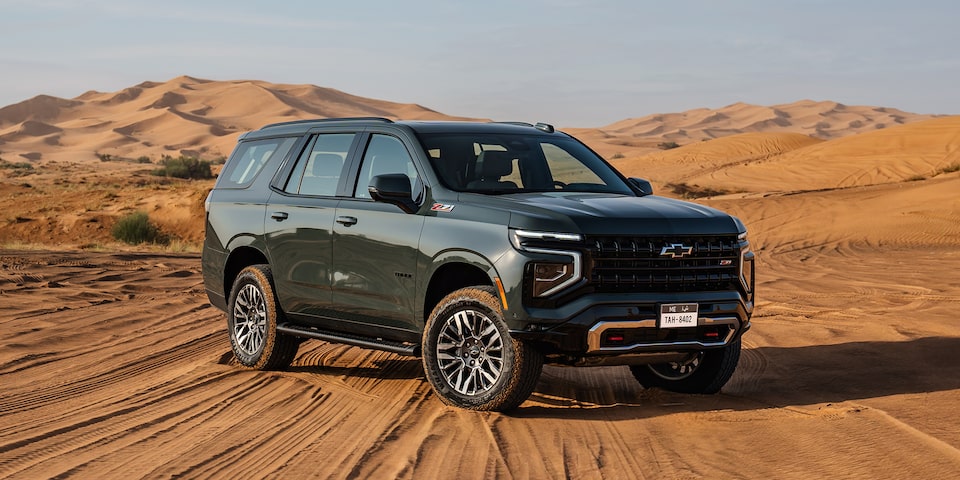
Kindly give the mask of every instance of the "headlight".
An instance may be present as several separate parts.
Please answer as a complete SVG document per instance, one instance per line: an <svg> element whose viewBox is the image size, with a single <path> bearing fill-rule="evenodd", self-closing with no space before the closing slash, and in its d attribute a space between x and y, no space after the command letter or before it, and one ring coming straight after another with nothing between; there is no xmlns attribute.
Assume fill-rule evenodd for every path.
<svg viewBox="0 0 960 480"><path fill-rule="evenodd" d="M574 276L575 267L572 263L565 264L545 263L535 263L532 265L533 273L533 296L538 297L547 296L563 288Z"/></svg>
<svg viewBox="0 0 960 480"><path fill-rule="evenodd" d="M538 243L542 244L548 242L581 242L583 238L580 234L548 232L530 231L526 230L510 229L510 239L515 248L523 251L528 244Z"/></svg>
<svg viewBox="0 0 960 480"><path fill-rule="evenodd" d="M534 262L527 265L530 269L528 279L532 279L531 294L535 297L547 297L563 290L580 281L582 277L582 257L581 252L563 249L563 244L568 243L581 242L583 237L579 234L550 232L544 232L510 229L510 239L515 248L521 251L567 257L569 261L565 262L547 260Z"/></svg>

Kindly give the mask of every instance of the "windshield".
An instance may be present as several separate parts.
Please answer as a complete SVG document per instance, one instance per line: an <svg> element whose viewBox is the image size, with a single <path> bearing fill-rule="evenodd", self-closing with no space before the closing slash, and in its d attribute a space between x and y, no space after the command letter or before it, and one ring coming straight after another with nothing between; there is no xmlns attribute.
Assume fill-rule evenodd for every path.
<svg viewBox="0 0 960 480"><path fill-rule="evenodd" d="M459 134L420 134L420 138L432 164L445 186L457 191L490 194L563 191L632 194L631 190L617 173L596 155L577 141L564 137L533 136L510 134Z"/></svg>

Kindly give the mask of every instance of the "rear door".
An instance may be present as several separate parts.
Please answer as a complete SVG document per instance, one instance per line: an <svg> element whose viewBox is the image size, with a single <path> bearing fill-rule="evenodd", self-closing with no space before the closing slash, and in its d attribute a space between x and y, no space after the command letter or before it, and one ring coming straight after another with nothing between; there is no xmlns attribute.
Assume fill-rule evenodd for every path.
<svg viewBox="0 0 960 480"><path fill-rule="evenodd" d="M340 132L318 133L311 136L303 150L284 178L277 179L266 209L265 228L267 248L270 254L277 295L282 308L289 316L298 321L322 326L329 323L329 317L336 316L331 310L331 288L333 248L333 227L339 200L337 196L346 182L343 173L347 166L351 147L359 136L356 132Z"/></svg>
<svg viewBox="0 0 960 480"><path fill-rule="evenodd" d="M370 180L377 175L401 172L409 177L414 191L418 190L420 177L410 151L399 136L386 133L370 133L363 138L363 152L359 165L352 168L353 191L339 202L333 227L333 265L331 283L334 309L346 320L367 325L364 333L398 340L419 341L420 326L414 315L416 304L416 270L419 248L419 239L425 216L404 213L398 206L372 201L367 190Z"/></svg>

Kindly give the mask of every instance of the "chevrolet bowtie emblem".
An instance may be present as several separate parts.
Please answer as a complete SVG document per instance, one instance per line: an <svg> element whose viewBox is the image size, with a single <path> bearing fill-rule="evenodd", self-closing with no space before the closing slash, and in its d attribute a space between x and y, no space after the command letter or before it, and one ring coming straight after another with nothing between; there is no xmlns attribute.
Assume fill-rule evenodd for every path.
<svg viewBox="0 0 960 480"><path fill-rule="evenodd" d="M679 258L692 253L693 247L675 243L662 247L660 256L667 256L673 258Z"/></svg>

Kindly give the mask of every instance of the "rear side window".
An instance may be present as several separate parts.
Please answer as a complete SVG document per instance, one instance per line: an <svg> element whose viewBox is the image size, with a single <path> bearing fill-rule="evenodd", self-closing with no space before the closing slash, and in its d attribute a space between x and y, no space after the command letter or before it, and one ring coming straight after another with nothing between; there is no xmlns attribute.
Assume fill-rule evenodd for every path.
<svg viewBox="0 0 960 480"><path fill-rule="evenodd" d="M310 146L303 151L284 189L287 193L303 195L320 196L335 196L337 191L345 161L356 133L336 133L334 134L319 134L314 137Z"/></svg>
<svg viewBox="0 0 960 480"><path fill-rule="evenodd" d="M219 176L218 188L243 188L251 184L263 168L275 155L284 156L289 151L296 139L288 137L289 138L277 138L246 142L241 143Z"/></svg>

